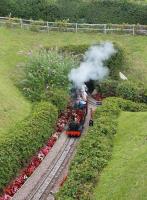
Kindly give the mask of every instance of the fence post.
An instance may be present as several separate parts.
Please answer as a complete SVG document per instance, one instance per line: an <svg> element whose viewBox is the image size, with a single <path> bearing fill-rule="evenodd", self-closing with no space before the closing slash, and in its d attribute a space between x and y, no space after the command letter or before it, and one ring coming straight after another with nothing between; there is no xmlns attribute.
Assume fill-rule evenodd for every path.
<svg viewBox="0 0 147 200"><path fill-rule="evenodd" d="M49 24L47 20L47 32L49 32Z"/></svg>
<svg viewBox="0 0 147 200"><path fill-rule="evenodd" d="M135 35L135 29L134 24L132 29L133 35Z"/></svg>
<svg viewBox="0 0 147 200"><path fill-rule="evenodd" d="M76 23L76 32L78 32L78 23Z"/></svg>
<svg viewBox="0 0 147 200"><path fill-rule="evenodd" d="M23 27L23 21L20 17L20 24L22 30Z"/></svg>
<svg viewBox="0 0 147 200"><path fill-rule="evenodd" d="M106 27L107 29L107 24L104 24L104 31L105 35L107 32Z"/></svg>

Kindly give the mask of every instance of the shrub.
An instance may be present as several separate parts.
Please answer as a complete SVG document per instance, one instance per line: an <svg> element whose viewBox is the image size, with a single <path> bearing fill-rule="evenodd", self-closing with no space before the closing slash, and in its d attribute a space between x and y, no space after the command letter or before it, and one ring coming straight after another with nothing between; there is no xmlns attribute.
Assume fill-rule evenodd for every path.
<svg viewBox="0 0 147 200"><path fill-rule="evenodd" d="M140 102L147 103L147 89L144 88L144 86L140 86L133 82L127 81L120 83L117 88L116 91L116 95L121 97L125 99L131 100L136 102Z"/></svg>
<svg viewBox="0 0 147 200"><path fill-rule="evenodd" d="M114 103L118 105L121 110L126 111L136 112L143 111L147 111L147 105L143 103L137 103L130 100L126 100L121 98L115 97L110 97L105 100L108 101L112 103L112 104Z"/></svg>
<svg viewBox="0 0 147 200"><path fill-rule="evenodd" d="M135 24L139 23L142 24L146 24L147 14L147 4L139 4L132 2L124 0L112 0L94 1L66 0L48 1L44 0L40 1L34 0L22 0L24 1L17 0L13 1L9 0L0 0L0 12L1 16L6 16L9 12L13 13L13 16L30 19L30 18L35 19L41 19L49 21L52 21L64 19L68 19L71 21L86 23L113 23L117 24L122 23L130 23Z"/></svg>
<svg viewBox="0 0 147 200"><path fill-rule="evenodd" d="M52 52L51 51L47 52L43 50L39 53L36 53L36 54L32 56L27 64L25 72L25 79L20 82L19 86L22 90L25 96L32 101L39 101L43 99L46 99L46 93L47 91L51 91L55 88L62 89L66 90L68 86L68 76L67 76L71 68L73 68L75 64L75 62L71 57L67 56L63 57L63 56L58 54L56 51Z"/></svg>
<svg viewBox="0 0 147 200"><path fill-rule="evenodd" d="M29 27L31 31L35 32L39 32L40 30L40 24L34 21L31 21L30 26L31 27Z"/></svg>
<svg viewBox="0 0 147 200"><path fill-rule="evenodd" d="M56 20L55 24L58 28L59 26L59 30L62 31L66 30L67 24L69 21L69 19L64 19L62 20Z"/></svg>
<svg viewBox="0 0 147 200"><path fill-rule="evenodd" d="M46 102L42 102L35 105L31 114L28 118L19 123L11 130L10 130L8 134L1 137L0 144L0 190L8 183L9 183L11 179L15 176L19 169L21 169L26 164L30 157L34 155L39 148L43 145L46 140L50 137L54 130L55 125L57 118L57 109L51 104Z"/></svg>
<svg viewBox="0 0 147 200"><path fill-rule="evenodd" d="M124 65L124 60L125 62L124 54L123 50L117 45L114 42L114 46L117 51L114 55L113 54L107 62L106 63L106 67L107 65L110 70L110 74L108 75L113 79L117 79L115 80L119 79L119 73L122 69L123 71Z"/></svg>
<svg viewBox="0 0 147 200"><path fill-rule="evenodd" d="M46 100L48 100L54 105L58 108L59 111L64 110L67 105L68 101L69 101L69 97L68 92L62 89L58 89L56 88L52 91L47 91L46 94Z"/></svg>
<svg viewBox="0 0 147 200"><path fill-rule="evenodd" d="M103 94L104 97L115 96L116 96L116 90L118 85L118 81L109 79L110 80L106 80L99 83L100 84L96 86L98 87L96 87L98 92Z"/></svg>
<svg viewBox="0 0 147 200"><path fill-rule="evenodd" d="M136 100L136 99L138 95L137 92L138 94L138 89L137 85L131 82L127 82L129 81L121 83L120 83L118 87L117 86L117 90L116 92L117 96L121 96L122 98L131 100L132 99Z"/></svg>
<svg viewBox="0 0 147 200"><path fill-rule="evenodd" d="M67 53L72 53L73 55L86 54L84 53L88 50L89 46L88 44L82 44L80 45L72 45L64 46L60 47L59 51Z"/></svg>
<svg viewBox="0 0 147 200"><path fill-rule="evenodd" d="M115 96L121 97L125 99L131 100L135 102L147 103L147 89L144 85L140 85L130 81L121 81L111 80L112 79L103 81L96 86L98 92L102 94L104 97Z"/></svg>
<svg viewBox="0 0 147 200"><path fill-rule="evenodd" d="M98 179L100 173L107 164L111 157L113 144L113 137L117 130L117 119L121 111L121 110L134 111L147 111L147 106L144 104L140 104L119 98L114 97L110 97L105 99L102 106L97 108L96 112L94 114L94 126L89 129L87 133L80 141L75 157L70 166L68 178L64 185L57 194L56 197L57 200L63 200L61 199L68 200L88 200L92 199L93 189Z"/></svg>

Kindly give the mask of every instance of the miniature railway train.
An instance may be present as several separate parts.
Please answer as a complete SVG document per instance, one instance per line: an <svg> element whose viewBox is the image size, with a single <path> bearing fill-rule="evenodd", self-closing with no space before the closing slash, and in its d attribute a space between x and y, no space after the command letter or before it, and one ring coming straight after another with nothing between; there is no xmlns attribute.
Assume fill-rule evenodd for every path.
<svg viewBox="0 0 147 200"><path fill-rule="evenodd" d="M69 136L73 136L77 137L81 135L83 129L84 121L85 123L85 118L87 114L87 103L82 107L84 108L78 108L74 109L71 117L69 121L67 129L65 133Z"/></svg>
<svg viewBox="0 0 147 200"><path fill-rule="evenodd" d="M88 108L88 103L89 103L94 106L97 106L102 105L102 99L103 99L102 95L97 93L92 95L91 94L88 96L86 91L89 89L85 86L87 85L83 85L83 88L79 89L75 89L75 87L71 92L71 102L70 109L72 113L69 119L67 128L65 132L68 136L76 137L80 136L84 127L85 119L87 114ZM91 107L90 115L89 126L93 126L93 112Z"/></svg>
<svg viewBox="0 0 147 200"><path fill-rule="evenodd" d="M72 100L71 106L72 114L69 120L68 126L65 132L67 134L65 135L77 137L80 136L84 127L84 124L87 113L88 108L87 99L87 92L86 94L85 90L75 90L74 93Z"/></svg>

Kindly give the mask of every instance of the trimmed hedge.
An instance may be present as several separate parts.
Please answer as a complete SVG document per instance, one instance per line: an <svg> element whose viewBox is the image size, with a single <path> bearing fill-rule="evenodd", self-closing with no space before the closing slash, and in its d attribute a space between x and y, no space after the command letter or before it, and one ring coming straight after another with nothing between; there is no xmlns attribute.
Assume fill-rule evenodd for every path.
<svg viewBox="0 0 147 200"><path fill-rule="evenodd" d="M16 0L0 0L0 16L8 16L10 11L14 17L17 17L31 19L29 18L36 19L40 19L50 21L52 21L64 19L68 19L72 22L93 23L113 23L117 24L122 23L127 23L136 24L138 23L143 24L147 23L147 4L139 4L125 0L102 0L94 1L88 0L90 1L80 0L58 0L54 1L38 0L22 0L24 1Z"/></svg>
<svg viewBox="0 0 147 200"><path fill-rule="evenodd" d="M121 110L134 111L134 112L139 111L147 111L147 106L144 104L139 104L132 102L128 100L124 100L120 98L112 97L105 99L102 106L98 107L94 115L94 126L89 129L87 134L80 140L80 144L77 148L77 152L75 157L70 166L68 178L64 185L56 195L56 200L88 200L92 199L93 189L98 179L100 173L107 164L111 157L113 144L113 137L117 130L117 119L121 111Z"/></svg>
<svg viewBox="0 0 147 200"><path fill-rule="evenodd" d="M106 80L102 82L97 86L98 93L99 91L104 97L115 96L122 97L122 98L134 101L134 102L147 103L147 88L143 85L139 85L133 82L129 81L122 81L110 80Z"/></svg>
<svg viewBox="0 0 147 200"><path fill-rule="evenodd" d="M51 104L46 102L42 102L35 105L32 112L29 117L24 120L16 125L12 130L10 130L8 134L1 137L0 144L0 192L4 186L10 182L13 177L16 177L17 172L27 163L29 158L34 155L39 148L42 147L45 142L52 134L54 130L56 121L58 116L57 109Z"/></svg>

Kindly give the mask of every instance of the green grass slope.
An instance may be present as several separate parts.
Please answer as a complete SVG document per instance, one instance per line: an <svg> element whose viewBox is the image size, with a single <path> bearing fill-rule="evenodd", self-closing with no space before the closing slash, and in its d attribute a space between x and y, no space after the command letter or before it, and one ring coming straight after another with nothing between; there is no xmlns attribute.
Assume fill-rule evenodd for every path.
<svg viewBox="0 0 147 200"><path fill-rule="evenodd" d="M17 39L19 33L14 34L4 29L0 29L0 135L5 134L8 128L16 122L22 119L28 115L29 114L31 105L26 101L18 90L14 85L11 79L12 75L12 71L16 66L17 63L22 61L24 59L22 56L18 56L17 52L20 48L24 46L23 43L25 43Z"/></svg>
<svg viewBox="0 0 147 200"><path fill-rule="evenodd" d="M22 63L27 60L27 56L28 50L35 50L43 46L59 46L71 44L89 44L89 45L102 40L110 40L116 42L125 50L126 54L127 61L126 66L128 68L126 74L128 78L143 82L147 84L147 58L146 54L147 50L147 37L143 36L134 36L136 37L125 35L108 35L93 33L64 33L58 32L42 33L38 33L16 29L6 29L1 27L0 30L0 135L6 133L7 129L17 121L21 120L29 114L31 105L28 101L26 101L22 95L14 85L14 83L11 78L19 75L21 71L21 67L15 67L20 63ZM18 52L23 51L21 55Z"/></svg>
<svg viewBox="0 0 147 200"><path fill-rule="evenodd" d="M106 200L143 200L147 199L147 192L146 188L147 182L147 134L147 113L137 113L123 112L119 118L119 123L118 132L115 138L114 143L113 155L111 160L108 165L102 173L98 184L95 190L95 199Z"/></svg>

